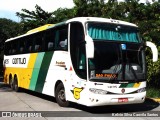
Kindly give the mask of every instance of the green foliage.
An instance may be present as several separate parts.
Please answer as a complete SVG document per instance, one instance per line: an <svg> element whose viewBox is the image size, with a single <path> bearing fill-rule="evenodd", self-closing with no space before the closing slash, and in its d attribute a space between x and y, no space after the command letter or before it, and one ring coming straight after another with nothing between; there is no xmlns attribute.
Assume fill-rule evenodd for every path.
<svg viewBox="0 0 160 120"><path fill-rule="evenodd" d="M154 63L153 64L151 57L152 59L152 56L150 50L147 50L148 56L146 57L147 67L147 79L148 85L149 87L153 87L153 86L157 88L159 88L160 84L159 77L160 79L160 59L158 59L158 61ZM160 45L158 48L159 52L160 50Z"/></svg>
<svg viewBox="0 0 160 120"><path fill-rule="evenodd" d="M22 12L21 13L19 12L16 13L17 16L21 18L21 20L20 24L22 25L23 31L24 33L30 30L31 29L41 26L45 24L54 23L55 21L54 17L53 12L47 12L43 10L40 6L36 5L35 8L36 10L34 11L30 11L26 9L22 9Z"/></svg>
<svg viewBox="0 0 160 120"><path fill-rule="evenodd" d="M19 23L14 22L11 20L6 19L4 18L0 18L0 75L2 75L2 71L3 65L2 66L3 62L3 55L4 51L3 53L4 45L4 41L9 38L14 37L20 34L18 33L21 33L21 27Z"/></svg>
<svg viewBox="0 0 160 120"><path fill-rule="evenodd" d="M60 8L55 11L53 13L55 17L55 21L53 22L57 23L61 21L66 21L64 20L70 19L74 17L75 17L75 13L74 9L70 9L64 8L65 9Z"/></svg>
<svg viewBox="0 0 160 120"><path fill-rule="evenodd" d="M14 21L3 18L0 18L0 58L1 60L3 58L3 54L4 42L6 39L17 36L17 34L18 36L20 32L21 34L21 27L19 23L14 22Z"/></svg>
<svg viewBox="0 0 160 120"><path fill-rule="evenodd" d="M160 94L159 90L160 92L160 88L156 88L152 86L153 87L147 87L147 97L152 98L160 98Z"/></svg>

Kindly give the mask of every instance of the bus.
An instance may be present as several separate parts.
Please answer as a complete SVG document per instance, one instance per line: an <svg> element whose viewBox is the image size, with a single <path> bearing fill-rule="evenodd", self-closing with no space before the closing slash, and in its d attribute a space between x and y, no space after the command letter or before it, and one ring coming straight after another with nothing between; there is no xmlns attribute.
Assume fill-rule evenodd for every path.
<svg viewBox="0 0 160 120"><path fill-rule="evenodd" d="M72 102L87 106L95 106L112 105L129 104L140 103L144 102L146 95L146 72L145 47L149 46L153 53L153 61L157 61L158 57L157 47L152 42L144 42L140 36L137 25L128 22L117 20L104 18L90 17L78 17L56 24L43 26L32 30L23 35L13 38L11 38L5 41L4 60L4 82L10 85L13 90L18 91L22 88L55 97L56 100L59 106L66 107Z"/></svg>

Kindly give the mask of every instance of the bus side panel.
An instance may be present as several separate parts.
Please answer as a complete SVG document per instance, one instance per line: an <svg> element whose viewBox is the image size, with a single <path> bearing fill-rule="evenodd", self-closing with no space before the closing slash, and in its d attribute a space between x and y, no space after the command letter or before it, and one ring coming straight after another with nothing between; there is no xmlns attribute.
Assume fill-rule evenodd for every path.
<svg viewBox="0 0 160 120"><path fill-rule="evenodd" d="M44 55L41 65L39 72L38 78L36 79L38 79L37 82L36 86L35 91L42 93L43 88L46 81L46 77L48 73L49 66L53 55L53 52L46 52Z"/></svg>
<svg viewBox="0 0 160 120"><path fill-rule="evenodd" d="M54 91L55 89L55 85L58 80L60 80L64 85L67 77L66 71L67 73L68 67L68 52L64 51L55 51L50 61L50 64L47 64L48 68L48 70L46 76L45 82L43 88L42 93L45 94L52 96L56 96L54 95L55 91Z"/></svg>
<svg viewBox="0 0 160 120"><path fill-rule="evenodd" d="M18 79L18 86L24 88L28 89L28 85L30 81L29 81L31 73L30 71L32 70L27 68L29 67L27 67L30 63L31 60L29 59L33 57L30 56L30 54L24 54L22 55L16 55L8 56L4 56L4 61L8 61L6 62L4 62L4 68L5 66L4 75L4 82L8 84L9 84L9 76L11 75L13 81L14 76L16 75Z"/></svg>
<svg viewBox="0 0 160 120"><path fill-rule="evenodd" d="M21 81L23 84L23 88L28 89L29 89L29 87L30 83L33 70L35 62L37 57L37 53L33 53L35 54L30 54L29 62L27 68L28 69L24 69L21 75L22 76L23 76L21 80L23 81Z"/></svg>
<svg viewBox="0 0 160 120"><path fill-rule="evenodd" d="M35 91L36 86L38 78L39 72L42 62L44 55L44 53L38 53L36 58L35 61L35 62L32 73L31 74L31 78L30 82L29 89Z"/></svg>
<svg viewBox="0 0 160 120"><path fill-rule="evenodd" d="M53 52L41 52L43 53L38 53L34 66L31 77L30 86L29 84L29 89L37 92L42 93L43 89L43 87L46 81L46 77L48 73L49 66L51 62L53 54Z"/></svg>

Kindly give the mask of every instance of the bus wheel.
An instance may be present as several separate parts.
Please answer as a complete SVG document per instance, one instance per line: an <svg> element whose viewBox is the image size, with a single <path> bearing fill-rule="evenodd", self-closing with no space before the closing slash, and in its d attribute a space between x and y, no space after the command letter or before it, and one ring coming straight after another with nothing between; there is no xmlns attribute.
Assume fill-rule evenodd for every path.
<svg viewBox="0 0 160 120"><path fill-rule="evenodd" d="M9 81L9 85L12 90L14 90L14 86L12 78L10 76Z"/></svg>
<svg viewBox="0 0 160 120"><path fill-rule="evenodd" d="M59 106L64 107L68 107L69 105L69 101L66 101L65 91L64 87L62 83L58 84L58 85L56 89L55 96L57 102Z"/></svg>
<svg viewBox="0 0 160 120"><path fill-rule="evenodd" d="M16 76L14 79L13 87L14 85L14 90L17 92L19 92L20 88L18 86L18 81Z"/></svg>

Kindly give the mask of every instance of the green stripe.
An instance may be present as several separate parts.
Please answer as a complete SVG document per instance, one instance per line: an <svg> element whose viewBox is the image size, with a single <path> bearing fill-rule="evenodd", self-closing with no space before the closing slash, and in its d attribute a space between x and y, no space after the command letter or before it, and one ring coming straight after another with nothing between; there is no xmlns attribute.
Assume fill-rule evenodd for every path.
<svg viewBox="0 0 160 120"><path fill-rule="evenodd" d="M130 83L128 84L125 83L121 84L119 88L132 88L133 87L135 83Z"/></svg>
<svg viewBox="0 0 160 120"><path fill-rule="evenodd" d="M46 52L43 58L43 59L40 69L38 77L38 79L35 90L36 91L41 93L43 89L46 78L48 71L49 67L53 54L53 52Z"/></svg>
<svg viewBox="0 0 160 120"><path fill-rule="evenodd" d="M135 83L131 83L127 85L127 88L132 88L133 87Z"/></svg>
<svg viewBox="0 0 160 120"><path fill-rule="evenodd" d="M38 53L34 67L32 74L31 80L30 83L29 89L34 91L36 86L38 76L39 72L40 69L39 69L41 65L44 55L44 51L43 53Z"/></svg>
<svg viewBox="0 0 160 120"><path fill-rule="evenodd" d="M120 85L120 88L124 88L129 84L124 83Z"/></svg>

